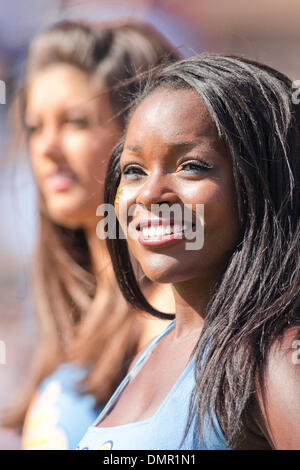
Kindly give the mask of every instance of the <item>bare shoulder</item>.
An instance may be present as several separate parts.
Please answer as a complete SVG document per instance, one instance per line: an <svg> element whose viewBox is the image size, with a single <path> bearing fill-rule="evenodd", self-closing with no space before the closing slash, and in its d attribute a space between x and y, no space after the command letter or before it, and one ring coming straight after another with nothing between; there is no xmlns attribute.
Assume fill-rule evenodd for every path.
<svg viewBox="0 0 300 470"><path fill-rule="evenodd" d="M264 401L260 398L260 404L265 420L268 431L276 449L300 449L300 337L296 335L300 330L294 327L286 331L281 341L275 342L270 351L269 356L266 373L265 390L265 397Z"/></svg>

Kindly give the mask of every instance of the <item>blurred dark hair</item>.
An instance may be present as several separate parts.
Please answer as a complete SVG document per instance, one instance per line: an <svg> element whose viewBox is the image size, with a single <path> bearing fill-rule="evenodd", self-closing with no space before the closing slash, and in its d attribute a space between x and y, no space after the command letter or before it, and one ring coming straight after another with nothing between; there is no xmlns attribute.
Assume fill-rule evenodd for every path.
<svg viewBox="0 0 300 470"><path fill-rule="evenodd" d="M300 324L299 301L299 224L300 160L299 156L300 140L300 107L293 104L291 99L292 83L286 76L265 65L239 57L208 54L184 60L166 67L154 75L136 102L134 110L143 99L159 87L193 89L202 97L217 127L220 138L225 140L231 155L241 224L241 238L234 251L221 280L209 302L203 330L199 339L196 351L196 384L191 401L188 429L196 413L198 422L198 436L200 440L205 418L215 412L229 445L236 446L245 438L247 412L256 395L256 378L262 393L264 389L264 378L269 350L276 340L281 339L287 329ZM126 241L107 238L107 243L120 288L128 301L139 308L159 316L148 303L140 290L130 263ZM113 205L120 178L120 157L123 146L122 141L114 150L106 177L105 202Z"/></svg>
<svg viewBox="0 0 300 470"><path fill-rule="evenodd" d="M39 335L31 372L28 378L28 383L19 402L7 413L3 420L4 425L14 426L22 423L33 393L40 382L63 361L69 360L90 365L84 381L85 391L95 394L96 404L105 403L126 372L130 362L136 353L142 330L142 326L131 306L126 303L118 288L104 242L101 253L107 266L101 274L100 296L97 288L95 275L91 263L91 257L84 230L66 228L52 221L42 208L40 200L40 228L34 266L34 296ZM152 27L142 22L130 21L94 25L65 21L52 26L35 37L30 44L23 87L21 95L21 116L25 114L27 89L36 74L57 63L70 64L90 75L99 93L107 93L111 105L123 128L129 109L129 104L153 68L180 58L180 54Z"/></svg>

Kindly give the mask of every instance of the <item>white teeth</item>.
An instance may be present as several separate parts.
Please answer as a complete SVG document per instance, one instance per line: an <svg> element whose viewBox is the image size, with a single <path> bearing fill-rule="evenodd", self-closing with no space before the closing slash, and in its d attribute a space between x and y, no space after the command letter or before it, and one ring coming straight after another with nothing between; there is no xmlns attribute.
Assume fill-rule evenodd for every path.
<svg viewBox="0 0 300 470"><path fill-rule="evenodd" d="M154 226L146 227L148 226L141 227L141 231L143 234L144 238L158 237L158 238L163 236L172 234L173 233L179 233L186 230L187 229L187 225L181 226L183 225L176 224L173 226Z"/></svg>
<svg viewBox="0 0 300 470"><path fill-rule="evenodd" d="M147 237L149 236L149 228L147 227L142 227L141 230L144 236Z"/></svg>
<svg viewBox="0 0 300 470"><path fill-rule="evenodd" d="M153 237L156 233L156 231L155 227L150 227L148 234L149 237Z"/></svg>

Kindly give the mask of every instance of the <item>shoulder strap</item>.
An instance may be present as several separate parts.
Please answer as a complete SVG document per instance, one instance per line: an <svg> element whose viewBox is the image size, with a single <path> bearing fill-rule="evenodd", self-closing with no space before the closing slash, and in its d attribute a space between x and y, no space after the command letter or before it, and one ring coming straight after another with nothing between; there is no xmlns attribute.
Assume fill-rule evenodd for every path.
<svg viewBox="0 0 300 470"><path fill-rule="evenodd" d="M123 380L110 399L97 418L93 425L93 426L97 426L103 419L111 413L121 395L125 389L132 381L136 376L144 364L149 358L158 342L175 326L175 319L163 332L151 341L149 345L145 350L139 359L130 371Z"/></svg>

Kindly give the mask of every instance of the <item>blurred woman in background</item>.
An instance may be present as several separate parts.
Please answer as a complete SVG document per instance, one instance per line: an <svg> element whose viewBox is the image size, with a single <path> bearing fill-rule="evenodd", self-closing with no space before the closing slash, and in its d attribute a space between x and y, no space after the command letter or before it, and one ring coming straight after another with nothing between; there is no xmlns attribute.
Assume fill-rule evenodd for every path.
<svg viewBox="0 0 300 470"><path fill-rule="evenodd" d="M33 172L39 192L40 227L34 267L34 283L35 305L38 324L38 342L26 389L22 394L21 400L7 413L3 425L8 426L22 426L25 418L23 433L23 448L28 449L43 449L74 448L126 372L132 358L146 342L164 327L165 323L159 320L155 322L142 318L124 301L115 279L104 240L97 238L96 227L100 219L96 215L97 206L103 202L103 183L108 160L114 146L122 135L130 102L137 90L137 81L130 79L160 64L178 59L179 55L158 33L146 24L128 22L94 27L73 22L64 22L53 26L35 38L30 46L21 100L22 116L26 128ZM154 290L149 281L143 279L140 284L156 306L169 311L173 308L167 290Z"/></svg>

